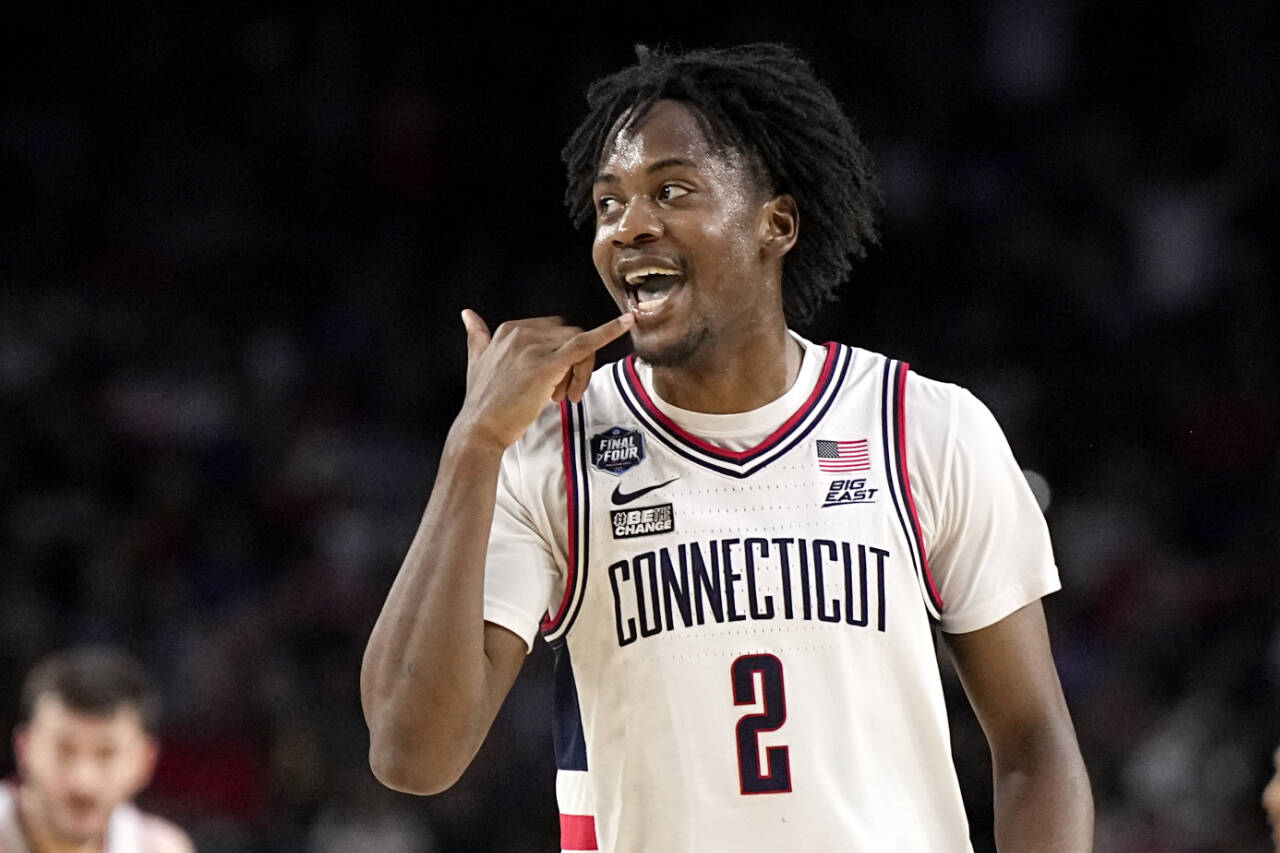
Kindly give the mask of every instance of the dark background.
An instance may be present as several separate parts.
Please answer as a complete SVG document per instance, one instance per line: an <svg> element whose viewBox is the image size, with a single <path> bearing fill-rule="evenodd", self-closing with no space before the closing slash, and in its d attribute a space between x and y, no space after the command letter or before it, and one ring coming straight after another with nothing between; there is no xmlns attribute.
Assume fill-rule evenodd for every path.
<svg viewBox="0 0 1280 853"><path fill-rule="evenodd" d="M587 82L630 61L633 41L693 46L768 38L800 47L857 119L876 158L884 191L883 246L859 267L843 298L809 333L908 358L920 373L970 386L994 411L1047 503L1064 589L1047 600L1058 664L1096 791L1099 851L1262 851L1268 832L1257 801L1280 733L1280 528L1280 374L1276 236L1280 233L1280 6L1273 2L1150 4L1008 0L973 7L941 2L716 9L597 4L569 13L388 3L290 5L118 3L107 9L20 2L5 21L0 144L0 725L12 724L19 681L38 655L75 641L114 640L139 653L165 696L164 760L144 804L188 826L203 851L556 851L546 649L535 652L477 763L451 793L423 800L385 792L368 774L357 678L363 645L428 496L441 440L461 399L465 344L457 312L471 305L491 322L558 311L587 326L611 314L588 258L589 235L573 232L563 211L559 147L582 113ZM979 852L991 849L989 768L981 736L950 674L955 750Z"/></svg>

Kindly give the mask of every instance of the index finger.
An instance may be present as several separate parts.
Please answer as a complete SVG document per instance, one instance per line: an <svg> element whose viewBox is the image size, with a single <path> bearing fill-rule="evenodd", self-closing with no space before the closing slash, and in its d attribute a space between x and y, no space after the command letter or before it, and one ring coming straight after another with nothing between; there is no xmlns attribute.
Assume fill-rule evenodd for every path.
<svg viewBox="0 0 1280 853"><path fill-rule="evenodd" d="M618 338L633 326L636 318L628 311L595 328L581 332L568 340L558 348L557 352L569 363L575 363L592 354L600 348Z"/></svg>

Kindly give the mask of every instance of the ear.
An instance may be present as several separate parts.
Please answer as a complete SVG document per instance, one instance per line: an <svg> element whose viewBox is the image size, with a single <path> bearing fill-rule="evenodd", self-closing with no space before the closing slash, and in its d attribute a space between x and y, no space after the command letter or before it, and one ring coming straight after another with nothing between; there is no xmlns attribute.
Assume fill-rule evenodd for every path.
<svg viewBox="0 0 1280 853"><path fill-rule="evenodd" d="M135 783L135 794L146 788L150 783L155 769L159 753L159 742L154 736L146 734L141 747L142 755L140 756Z"/></svg>
<svg viewBox="0 0 1280 853"><path fill-rule="evenodd" d="M772 198L765 202L761 209L760 224L760 240L761 250L764 255L777 259L789 252L798 238L799 218L798 209L793 197L787 193Z"/></svg>

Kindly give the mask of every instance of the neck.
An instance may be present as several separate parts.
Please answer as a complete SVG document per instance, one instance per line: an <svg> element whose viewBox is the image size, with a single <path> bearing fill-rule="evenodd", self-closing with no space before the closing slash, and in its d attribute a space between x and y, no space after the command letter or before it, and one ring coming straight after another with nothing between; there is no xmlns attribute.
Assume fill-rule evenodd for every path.
<svg viewBox="0 0 1280 853"><path fill-rule="evenodd" d="M677 366L653 367L653 388L663 400L679 408L711 414L739 413L754 410L782 396L796 380L804 351L787 331L785 324L779 324L768 332L749 336L731 348L713 347L714 352L700 354Z"/></svg>
<svg viewBox="0 0 1280 853"><path fill-rule="evenodd" d="M69 840L56 834L49 826L35 798L24 785L19 787L17 796L18 814L21 831L30 853L101 853L104 848L104 837L98 836L82 842Z"/></svg>

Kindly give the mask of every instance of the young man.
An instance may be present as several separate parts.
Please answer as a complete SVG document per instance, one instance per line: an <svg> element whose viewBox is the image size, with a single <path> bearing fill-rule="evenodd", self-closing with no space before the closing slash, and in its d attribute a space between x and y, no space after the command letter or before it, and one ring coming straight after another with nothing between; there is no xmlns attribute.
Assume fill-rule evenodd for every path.
<svg viewBox="0 0 1280 853"><path fill-rule="evenodd" d="M820 850L969 851L931 630L939 625L993 750L998 844L1003 850L1089 851L1093 801L1050 653L1039 597L1058 588L1045 523L993 418L967 391L911 375L903 363L848 346L811 344L787 327L814 315L874 238L870 160L832 95L794 54L776 45L676 54L641 52L638 64L592 86L589 116L566 147L569 207L578 222L595 219L594 265L623 315L585 333L551 317L505 323L492 335L477 314L464 311L469 357L466 398L446 443L432 498L368 644L361 680L374 773L391 788L428 794L451 786L473 758L539 628L557 653L554 727L563 849L618 851ZM595 350L629 330L636 355L591 374Z"/></svg>
<svg viewBox="0 0 1280 853"><path fill-rule="evenodd" d="M0 784L0 853L192 853L194 845L182 830L162 818L142 813L129 802L149 781L158 750L152 733L158 704L138 663L115 650L88 648L59 653L38 664L27 677L21 696L21 720L13 739L18 772L17 784Z"/></svg>

